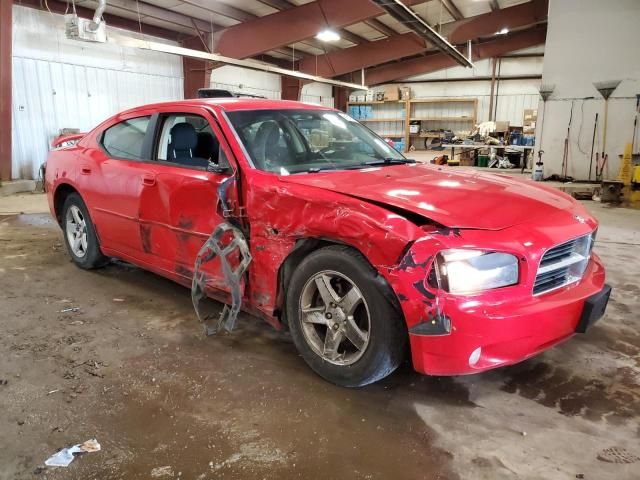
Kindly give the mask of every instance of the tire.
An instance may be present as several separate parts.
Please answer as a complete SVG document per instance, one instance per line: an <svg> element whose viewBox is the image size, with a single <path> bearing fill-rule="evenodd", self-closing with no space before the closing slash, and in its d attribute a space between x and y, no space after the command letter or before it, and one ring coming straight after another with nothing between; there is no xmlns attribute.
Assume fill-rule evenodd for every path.
<svg viewBox="0 0 640 480"><path fill-rule="evenodd" d="M297 349L309 366L319 375L330 382L343 387L359 387L375 382L391 374L403 361L408 337L402 315L392 302L394 295L390 287L380 279L378 273L359 252L347 246L328 246L315 251L303 259L292 275L287 292L286 304L287 318L292 337ZM326 302L327 298L337 300Z"/></svg>
<svg viewBox="0 0 640 480"><path fill-rule="evenodd" d="M94 226L89 215L88 210L79 194L71 192L65 200L62 211L61 224L63 235L67 250L73 261L79 267L85 269L93 269L103 266L108 262L108 258L104 256L100 250L99 243Z"/></svg>

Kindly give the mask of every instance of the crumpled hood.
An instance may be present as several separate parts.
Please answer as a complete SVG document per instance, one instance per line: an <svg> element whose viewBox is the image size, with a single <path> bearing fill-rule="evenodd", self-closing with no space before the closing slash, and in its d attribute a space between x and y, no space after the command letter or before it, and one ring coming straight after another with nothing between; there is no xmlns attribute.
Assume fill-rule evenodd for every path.
<svg viewBox="0 0 640 480"><path fill-rule="evenodd" d="M577 204L571 197L547 186L506 175L480 172L476 170L416 164L356 170L285 176L279 177L282 182L312 186L371 201L386 204L418 214L451 228L465 228L499 230L540 217L545 217L562 211L573 210Z"/></svg>

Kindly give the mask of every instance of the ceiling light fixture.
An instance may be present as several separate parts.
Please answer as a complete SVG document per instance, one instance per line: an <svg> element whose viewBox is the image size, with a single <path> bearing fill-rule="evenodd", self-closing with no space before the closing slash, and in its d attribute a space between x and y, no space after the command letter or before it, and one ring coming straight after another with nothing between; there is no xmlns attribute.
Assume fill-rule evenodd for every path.
<svg viewBox="0 0 640 480"><path fill-rule="evenodd" d="M321 31L314 37L317 39L324 42L334 42L340 40L340 35L334 31L327 29L322 31Z"/></svg>
<svg viewBox="0 0 640 480"><path fill-rule="evenodd" d="M509 29L505 27L500 30L496 32L496 35L505 35L509 33Z"/></svg>

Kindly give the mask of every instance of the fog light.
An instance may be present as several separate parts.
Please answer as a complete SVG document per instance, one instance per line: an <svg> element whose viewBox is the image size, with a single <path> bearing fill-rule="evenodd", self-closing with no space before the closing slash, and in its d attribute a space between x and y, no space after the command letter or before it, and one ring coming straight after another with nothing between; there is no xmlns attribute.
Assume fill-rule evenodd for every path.
<svg viewBox="0 0 640 480"><path fill-rule="evenodd" d="M469 364L472 368L479 360L481 355L481 347L476 348L471 354L469 358Z"/></svg>

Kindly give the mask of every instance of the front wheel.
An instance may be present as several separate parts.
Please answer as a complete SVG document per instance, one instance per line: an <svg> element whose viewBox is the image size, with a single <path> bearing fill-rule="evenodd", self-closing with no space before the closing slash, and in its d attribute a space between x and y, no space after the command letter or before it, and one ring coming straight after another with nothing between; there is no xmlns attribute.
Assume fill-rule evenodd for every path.
<svg viewBox="0 0 640 480"><path fill-rule="evenodd" d="M340 246L329 246L313 252L303 260L292 275L287 294L287 318L295 345L307 363L314 371L327 380L338 385L348 387L358 387L380 380L394 371L403 359L407 336L402 317L390 299L393 293L388 286L377 278L378 274L358 252L348 247Z"/></svg>

